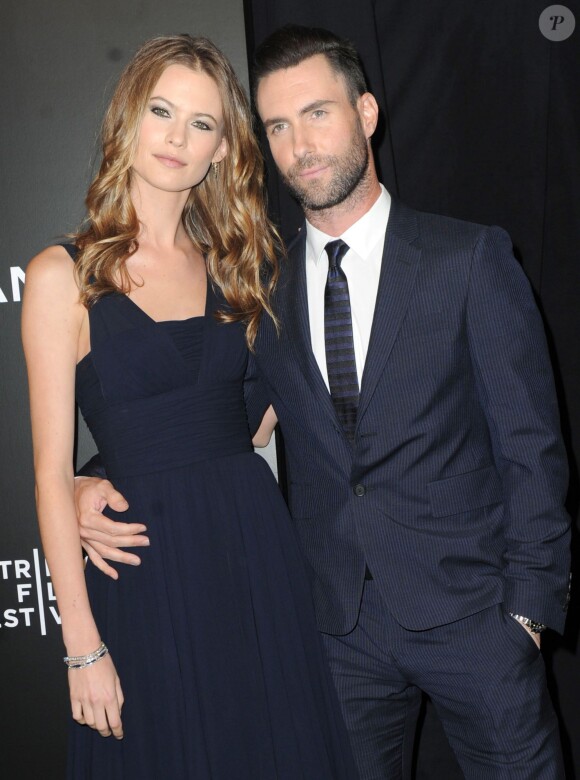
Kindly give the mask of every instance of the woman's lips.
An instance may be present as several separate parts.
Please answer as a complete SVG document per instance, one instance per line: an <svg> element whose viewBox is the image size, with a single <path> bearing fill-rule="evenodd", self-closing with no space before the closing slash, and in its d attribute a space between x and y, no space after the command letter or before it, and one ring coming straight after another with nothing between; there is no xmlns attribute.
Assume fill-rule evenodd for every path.
<svg viewBox="0 0 580 780"><path fill-rule="evenodd" d="M184 167L185 163L180 160L176 158L171 157L162 155L154 155L157 160L167 167L173 168L177 168Z"/></svg>

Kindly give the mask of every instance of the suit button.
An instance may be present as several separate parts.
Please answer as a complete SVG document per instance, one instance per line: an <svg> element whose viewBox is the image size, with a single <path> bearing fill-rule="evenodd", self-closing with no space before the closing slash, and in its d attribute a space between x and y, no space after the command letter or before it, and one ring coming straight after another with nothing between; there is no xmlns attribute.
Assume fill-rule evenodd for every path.
<svg viewBox="0 0 580 780"><path fill-rule="evenodd" d="M354 488L354 492L356 496L360 497L364 496L366 492L366 488L361 484L357 484Z"/></svg>

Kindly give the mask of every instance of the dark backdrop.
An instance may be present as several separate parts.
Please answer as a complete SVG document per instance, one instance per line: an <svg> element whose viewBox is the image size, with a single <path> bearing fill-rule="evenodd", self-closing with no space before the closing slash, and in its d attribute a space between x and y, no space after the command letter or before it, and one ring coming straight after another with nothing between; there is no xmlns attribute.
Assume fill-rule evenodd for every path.
<svg viewBox="0 0 580 780"><path fill-rule="evenodd" d="M326 27L352 40L361 54L370 86L382 109L382 121L375 144L382 180L390 191L412 207L502 227L509 231L517 254L534 287L546 324L560 396L563 428L570 456L571 472L569 508L577 526L580 438L580 191L580 11L577 0L565 4L576 16L578 27L568 40L552 43L541 34L537 20L549 3L532 0L488 0L484 3L447 0L361 0L341 3L333 0L245 0L248 53L277 27L288 22ZM569 777L580 777L580 667L578 655L579 597L575 588L565 636L545 635L544 651L561 720ZM453 779L459 773L429 706L418 751L417 778ZM301 223L300 211L280 185L270 159L269 184L272 211L287 238ZM578 569L577 532L573 568Z"/></svg>

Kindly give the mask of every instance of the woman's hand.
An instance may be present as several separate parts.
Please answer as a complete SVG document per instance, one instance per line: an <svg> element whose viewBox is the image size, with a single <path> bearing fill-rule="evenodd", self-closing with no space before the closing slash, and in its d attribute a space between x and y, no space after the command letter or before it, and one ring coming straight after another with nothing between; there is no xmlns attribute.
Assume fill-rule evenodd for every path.
<svg viewBox="0 0 580 780"><path fill-rule="evenodd" d="M104 737L112 735L121 740L123 736L121 713L124 700L120 682L111 658L108 654L84 669L69 669L68 674L73 720L97 730Z"/></svg>

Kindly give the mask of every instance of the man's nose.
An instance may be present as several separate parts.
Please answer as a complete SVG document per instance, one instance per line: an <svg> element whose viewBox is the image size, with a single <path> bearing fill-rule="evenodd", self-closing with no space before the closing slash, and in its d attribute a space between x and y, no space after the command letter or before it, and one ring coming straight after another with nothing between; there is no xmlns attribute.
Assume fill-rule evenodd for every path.
<svg viewBox="0 0 580 780"><path fill-rule="evenodd" d="M313 152L315 148L314 141L312 134L307 128L301 127L295 127L293 133L293 148L294 156L298 158L303 158L308 154Z"/></svg>

